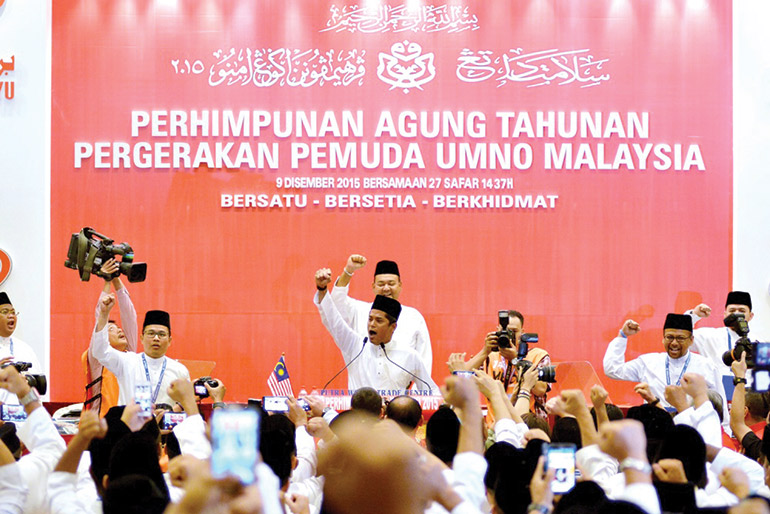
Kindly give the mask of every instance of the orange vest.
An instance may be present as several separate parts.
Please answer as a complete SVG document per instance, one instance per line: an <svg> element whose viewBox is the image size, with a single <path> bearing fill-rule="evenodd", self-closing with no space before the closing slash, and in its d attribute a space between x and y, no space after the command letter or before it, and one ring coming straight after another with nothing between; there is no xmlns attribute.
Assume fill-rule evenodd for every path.
<svg viewBox="0 0 770 514"><path fill-rule="evenodd" d="M118 405L119 391L119 386L118 381L114 374L107 369L103 367L101 386L101 398L99 414L102 418L110 408ZM90 368L88 362L88 352L87 350L81 355L81 360L84 370L86 378L86 384L90 383L98 377L91 377ZM93 395L86 391L87 399Z"/></svg>

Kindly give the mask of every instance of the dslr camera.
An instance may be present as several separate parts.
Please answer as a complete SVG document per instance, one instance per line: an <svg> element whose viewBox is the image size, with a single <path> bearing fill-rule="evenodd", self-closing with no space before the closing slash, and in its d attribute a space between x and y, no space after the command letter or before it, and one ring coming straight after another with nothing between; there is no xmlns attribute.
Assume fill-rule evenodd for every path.
<svg viewBox="0 0 770 514"><path fill-rule="evenodd" d="M32 366L32 364L28 362L12 362L3 364L0 368L5 368L12 365L26 380L29 386L35 388L41 396L47 393L47 380L45 375L40 374L40 375L28 373L27 372Z"/></svg>
<svg viewBox="0 0 770 514"><path fill-rule="evenodd" d="M141 282L145 280L147 267L146 263L134 262L134 255L133 250L129 244L125 242L117 244L112 240L88 227L84 227L80 232L72 234L65 264L69 268L78 270L81 281L89 281L91 274L96 275L110 281L122 274L126 276L129 282ZM119 270L112 274L102 273L101 268L104 262L120 254Z"/></svg>
<svg viewBox="0 0 770 514"><path fill-rule="evenodd" d="M749 389L755 392L764 392L770 390L770 342L753 342L748 339L749 327L744 315L740 313L733 313L724 318L724 324L740 336L733 348L723 354L722 359L727 366L731 366L734 361L741 360L744 354L747 368L751 370L751 385Z"/></svg>
<svg viewBox="0 0 770 514"><path fill-rule="evenodd" d="M517 358L518 376L522 377L524 373L532 367L533 363L526 359L529 349L529 344L539 342L539 336L535 333L522 333L517 352ZM556 379L555 366L544 366L538 369L538 380L547 383L555 383Z"/></svg>
<svg viewBox="0 0 770 514"><path fill-rule="evenodd" d="M213 379L209 376L199 378L193 383L195 395L202 399L210 396L205 384L207 384L211 387L214 388L219 386L219 382Z"/></svg>
<svg viewBox="0 0 770 514"><path fill-rule="evenodd" d="M497 338L497 344L498 348L512 348L512 343L515 339L515 333L510 329L508 327L510 320L509 310L500 310L498 313L498 322L502 329L494 333ZM497 349L493 349L493 351L500 351Z"/></svg>

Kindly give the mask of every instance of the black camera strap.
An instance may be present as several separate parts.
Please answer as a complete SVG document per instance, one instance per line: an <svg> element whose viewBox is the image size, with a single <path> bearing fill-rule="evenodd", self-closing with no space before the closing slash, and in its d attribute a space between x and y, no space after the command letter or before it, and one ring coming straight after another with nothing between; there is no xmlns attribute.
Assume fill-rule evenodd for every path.
<svg viewBox="0 0 770 514"><path fill-rule="evenodd" d="M506 393L513 375L513 371L516 367L514 363L506 360L506 364L507 362L505 373L503 379L503 383L506 391Z"/></svg>

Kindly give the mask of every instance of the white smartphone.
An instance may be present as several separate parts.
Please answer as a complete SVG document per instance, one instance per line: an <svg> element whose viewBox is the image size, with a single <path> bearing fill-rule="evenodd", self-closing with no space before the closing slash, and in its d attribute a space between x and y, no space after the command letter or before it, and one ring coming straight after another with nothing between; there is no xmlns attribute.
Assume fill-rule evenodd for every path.
<svg viewBox="0 0 770 514"><path fill-rule="evenodd" d="M140 383L135 385L134 396L134 401L140 405L142 415L146 420L153 416L152 408L151 387L149 383Z"/></svg>
<svg viewBox="0 0 770 514"><path fill-rule="evenodd" d="M222 478L226 476L234 476L244 484L253 484L256 479L256 467L258 460L259 413L254 409L246 408L229 407L215 410L212 415L211 422L212 445L211 468L212 475L216 478Z"/></svg>
<svg viewBox="0 0 770 514"><path fill-rule="evenodd" d="M576 463L575 459L576 451L576 446L572 443L552 443L544 446L544 450L546 455L546 470L551 469L555 470L554 479L551 485L553 494L564 494L568 492L575 486L576 478L575 472L576 468Z"/></svg>
<svg viewBox="0 0 770 514"><path fill-rule="evenodd" d="M287 402L288 398L285 396L263 396L262 407L267 412L276 412L285 413L289 411L288 403Z"/></svg>

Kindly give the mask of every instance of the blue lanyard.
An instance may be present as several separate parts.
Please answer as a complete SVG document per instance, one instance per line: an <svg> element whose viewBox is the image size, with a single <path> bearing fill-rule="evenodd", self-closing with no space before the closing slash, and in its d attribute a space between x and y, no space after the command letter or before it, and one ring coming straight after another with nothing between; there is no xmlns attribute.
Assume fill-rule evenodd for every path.
<svg viewBox="0 0 770 514"><path fill-rule="evenodd" d="M727 335L728 351L729 353L732 349L731 337L729 328L725 327L725 328Z"/></svg>
<svg viewBox="0 0 770 514"><path fill-rule="evenodd" d="M164 358L163 365L158 381L157 385L153 394L151 398L152 403L155 403L158 396L162 381L165 372L167 361L165 357ZM146 375L147 381L150 385L151 383L150 376L144 352L142 358Z"/></svg>
<svg viewBox="0 0 770 514"><path fill-rule="evenodd" d="M13 342L12 338L9 338L10 344L10 350L11 356L14 356L14 349Z"/></svg>
<svg viewBox="0 0 770 514"><path fill-rule="evenodd" d="M688 357L682 370L677 380L675 385L679 386L682 377L686 371L689 365L691 357L691 354L688 354ZM667 385L672 385L670 382L669 367L669 363L670 359L667 355L666 360L666 381Z"/></svg>

